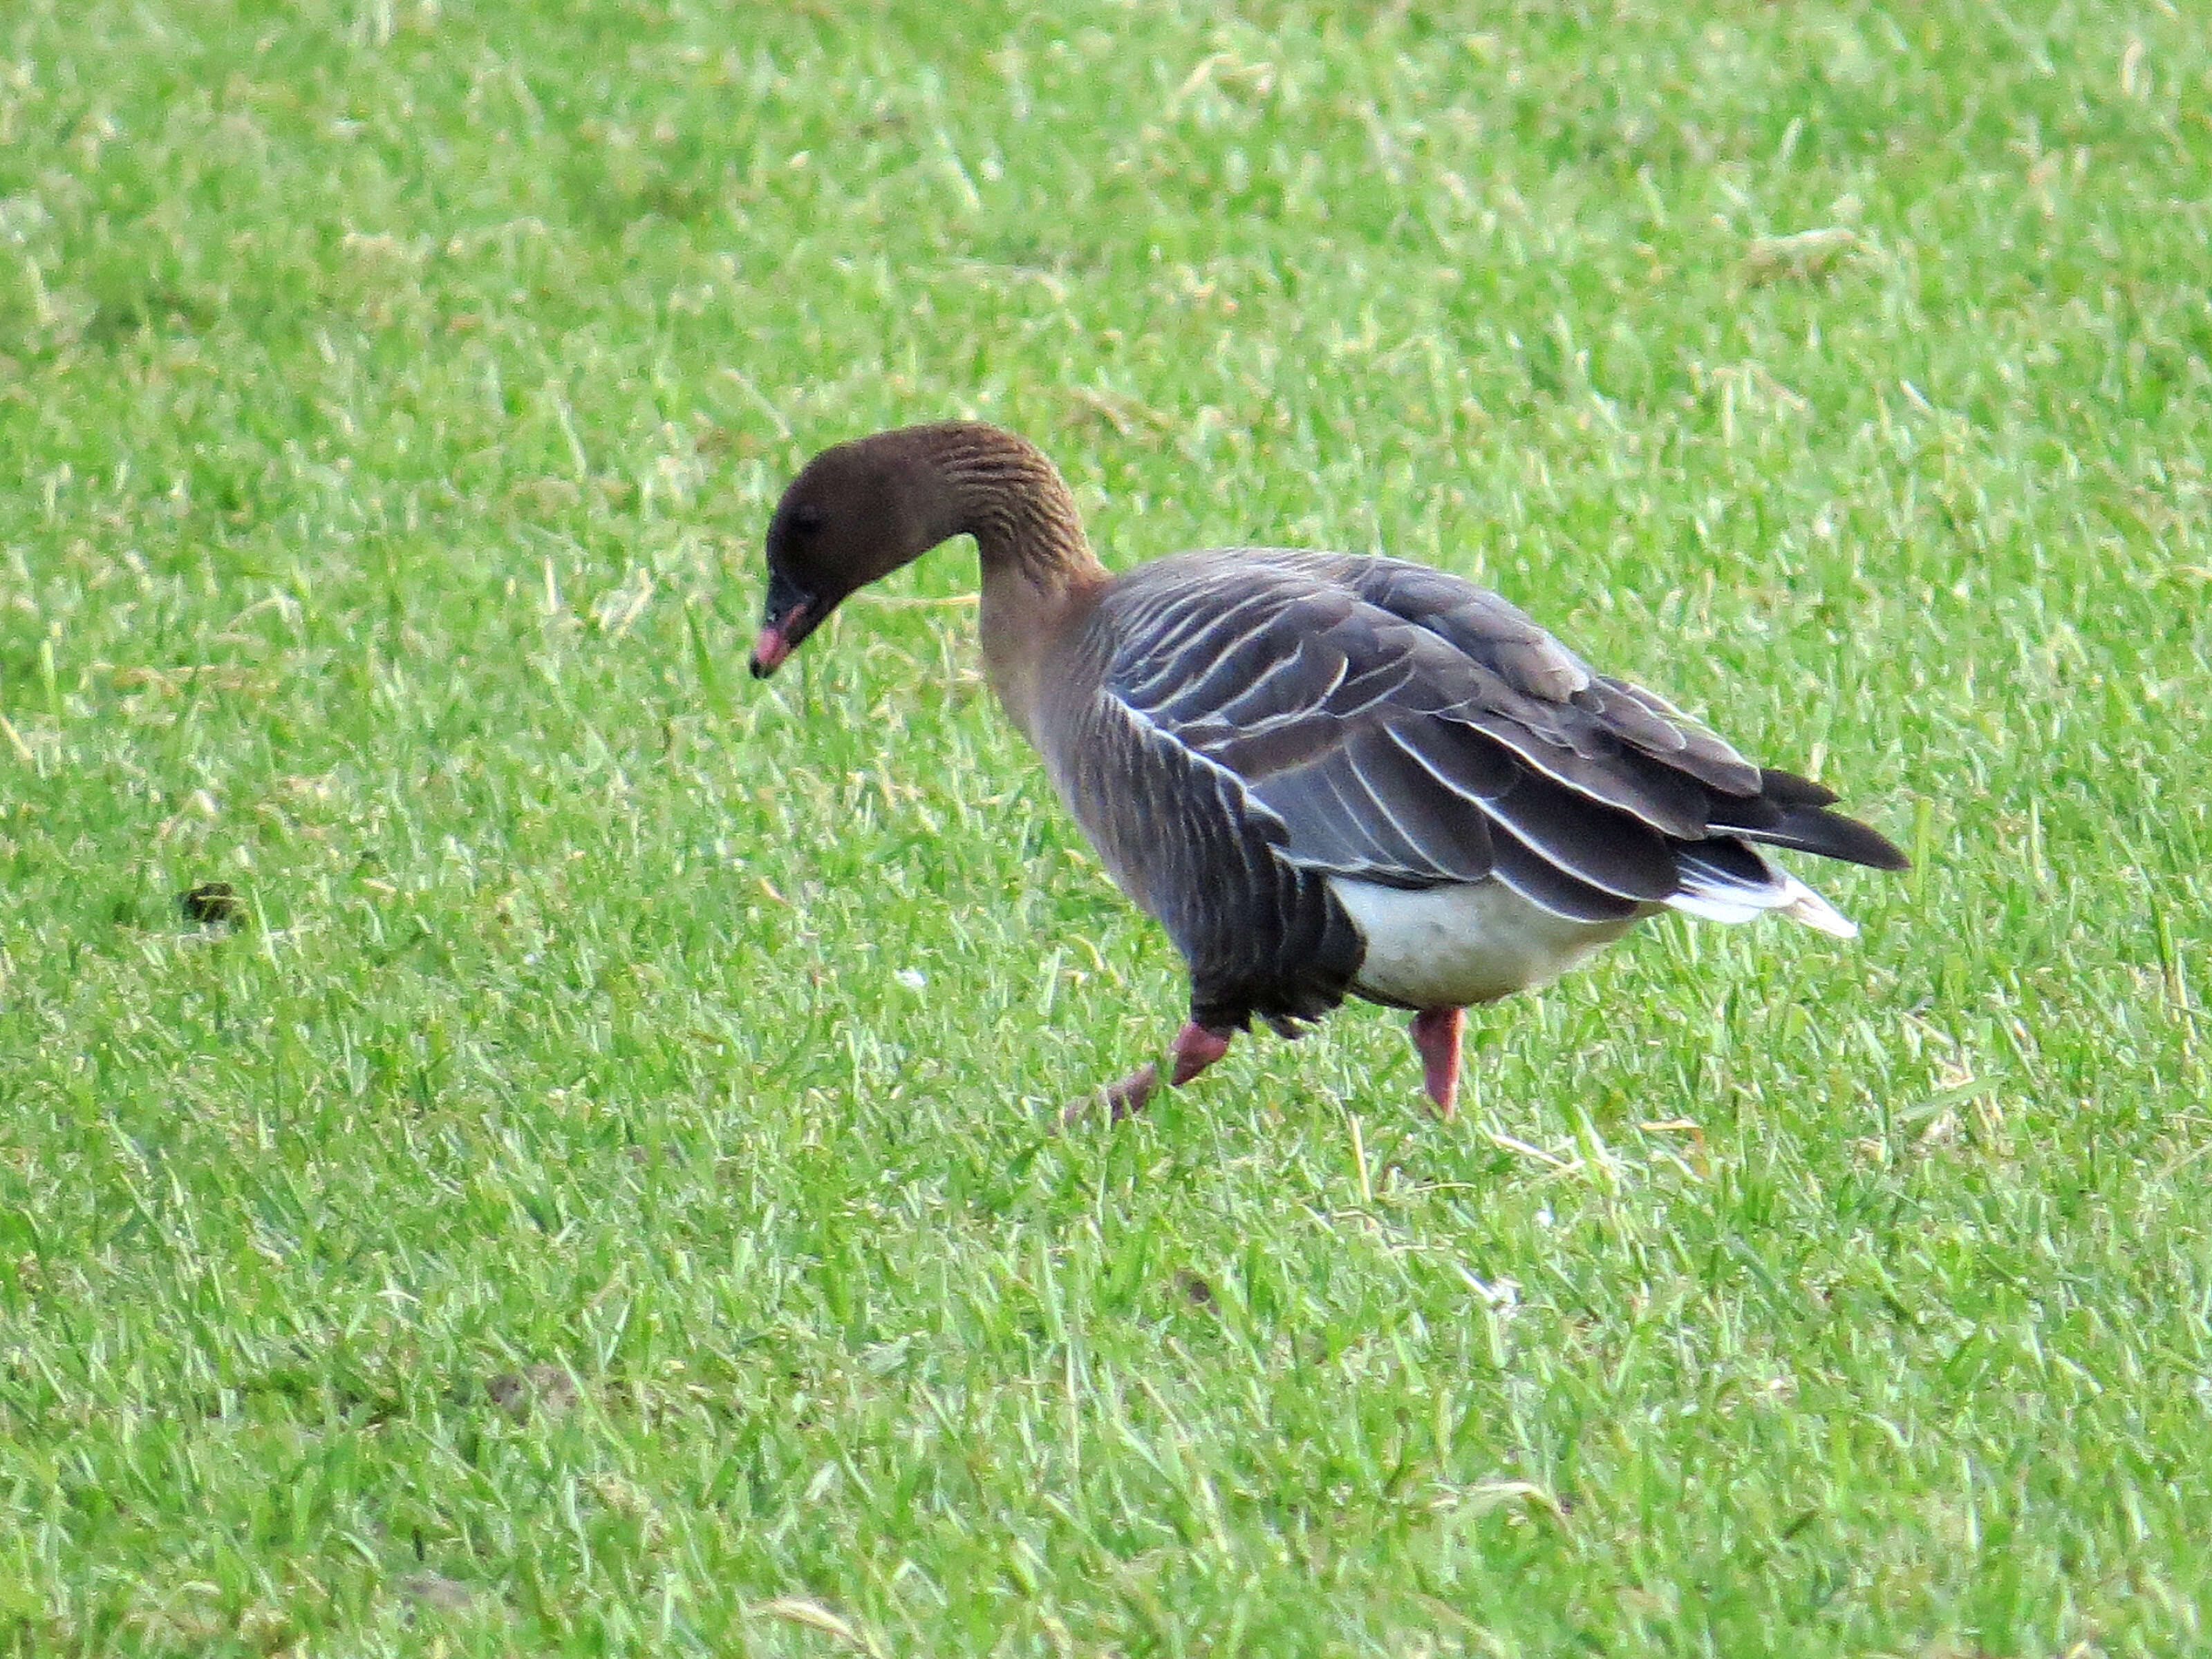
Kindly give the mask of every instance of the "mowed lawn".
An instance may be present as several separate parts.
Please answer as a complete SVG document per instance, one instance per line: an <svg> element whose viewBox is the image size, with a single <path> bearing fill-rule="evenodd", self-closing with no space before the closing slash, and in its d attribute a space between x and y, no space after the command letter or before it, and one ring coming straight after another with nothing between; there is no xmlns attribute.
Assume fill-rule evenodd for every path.
<svg viewBox="0 0 2212 1659"><path fill-rule="evenodd" d="M460 0L12 0L0 31L0 1651L24 1655L1886 1655L1989 1659L2212 1652L2211 746L2212 36L2189 3L1027 7ZM745 678L767 508L815 447L883 426L963 413L1013 426L1060 459L1109 564L1240 540L1392 550L1497 586L1605 666L1668 692L1761 758L1816 773L1917 856L1912 873L1817 872L1863 938L1660 922L1566 985L1478 1015L1460 1121L1430 1117L1400 1018L1355 1005L1297 1046L1262 1039L1139 1121L1049 1132L1060 1103L1158 1049L1182 1012L1179 962L1105 879L978 678L964 545L855 603L768 687ZM179 894L231 885L237 915L197 924Z"/></svg>

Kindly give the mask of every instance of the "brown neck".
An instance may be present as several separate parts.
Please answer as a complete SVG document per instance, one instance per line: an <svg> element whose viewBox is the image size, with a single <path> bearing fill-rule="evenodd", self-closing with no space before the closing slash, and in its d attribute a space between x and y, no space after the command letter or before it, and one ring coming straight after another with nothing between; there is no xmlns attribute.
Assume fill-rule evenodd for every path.
<svg viewBox="0 0 2212 1659"><path fill-rule="evenodd" d="M1106 586L1109 576L1089 549L1071 492L1048 459L1030 443L986 424L961 422L908 429L905 441L916 445L939 498L926 534L932 543L966 532L977 541L982 569L979 623L986 671L1007 714L1034 744L1043 732L1041 712L1049 678L1042 665L1070 621Z"/></svg>
<svg viewBox="0 0 2212 1659"><path fill-rule="evenodd" d="M1017 574L1048 595L1092 588L1107 579L1107 573L1090 550L1072 494L1053 464L1032 445L1010 433L978 422L950 422L911 429L946 490L952 522L946 534L971 533L978 545L986 587Z"/></svg>

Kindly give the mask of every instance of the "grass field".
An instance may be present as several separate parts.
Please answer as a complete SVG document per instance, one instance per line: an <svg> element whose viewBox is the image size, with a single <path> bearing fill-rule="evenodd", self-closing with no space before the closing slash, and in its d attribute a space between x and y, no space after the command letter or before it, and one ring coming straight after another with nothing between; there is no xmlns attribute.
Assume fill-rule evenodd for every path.
<svg viewBox="0 0 2212 1659"><path fill-rule="evenodd" d="M1097 7L10 0L0 33L0 1652L67 1654L1887 1655L1982 1659L2212 1653L2212 1042L2206 708L2212 693L2212 38L2188 3ZM1142 1121L1047 1134L1054 1106L1158 1048L1182 1012L1178 962L1105 881L975 672L971 555L951 550L850 608L769 688L744 678L766 508L814 447L881 426L962 412L1017 427L1061 461L1109 564L1245 538L1396 551L1478 577L1774 763L1807 766L1917 855L1910 876L1821 872L1864 938L1659 924L1571 984L1481 1016L1461 1121L1428 1117L1399 1019L1354 1006L1297 1047L1259 1041ZM193 926L176 896L210 880L237 890L238 926Z"/></svg>

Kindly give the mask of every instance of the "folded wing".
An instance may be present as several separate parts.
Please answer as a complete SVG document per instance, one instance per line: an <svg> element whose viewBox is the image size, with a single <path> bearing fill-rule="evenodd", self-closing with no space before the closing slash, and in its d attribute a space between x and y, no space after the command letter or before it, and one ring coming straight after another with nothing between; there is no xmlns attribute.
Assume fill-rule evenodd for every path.
<svg viewBox="0 0 2212 1659"><path fill-rule="evenodd" d="M1509 603L1457 577L1390 559L1243 550L1160 561L1115 590L1103 635L1112 646L1101 692L1150 744L1184 751L1218 778L1224 806L1249 818L1279 858L1297 870L1412 889L1495 877L1544 908L1579 921L1614 921L1664 904L1717 917L1776 908L1849 926L1745 843L1758 841L1884 868L1902 867L1902 855L1871 830L1827 809L1833 793L1791 774L1757 768L1656 696L1595 672Z"/></svg>

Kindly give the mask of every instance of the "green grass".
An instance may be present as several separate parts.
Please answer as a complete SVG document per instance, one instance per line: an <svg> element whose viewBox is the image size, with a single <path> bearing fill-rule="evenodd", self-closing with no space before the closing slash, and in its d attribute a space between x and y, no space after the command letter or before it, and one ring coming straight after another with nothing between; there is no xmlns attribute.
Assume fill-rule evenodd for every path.
<svg viewBox="0 0 2212 1659"><path fill-rule="evenodd" d="M2205 712L2212 574L2212 45L2186 3L1249 8L929 6L15 0L0 21L0 1651L29 1654L1723 1655L2161 1656L2212 1652L2212 1152ZM975 674L969 554L948 551L848 611L769 689L744 678L766 507L812 448L884 425L960 412L1015 426L1061 461L1110 563L1243 538L1392 550L1479 577L1773 762L1809 765L1918 854L1910 877L1823 872L1863 939L1659 924L1569 985L1484 1015L1462 1121L1431 1121L1397 1019L1353 1007L1297 1048L1260 1041L1140 1122L1047 1136L1053 1106L1159 1047L1182 1011L1172 951L1108 886ZM188 926L175 895L216 879L246 902L235 932ZM1852 236L1802 270L1763 240L1832 226Z"/></svg>

